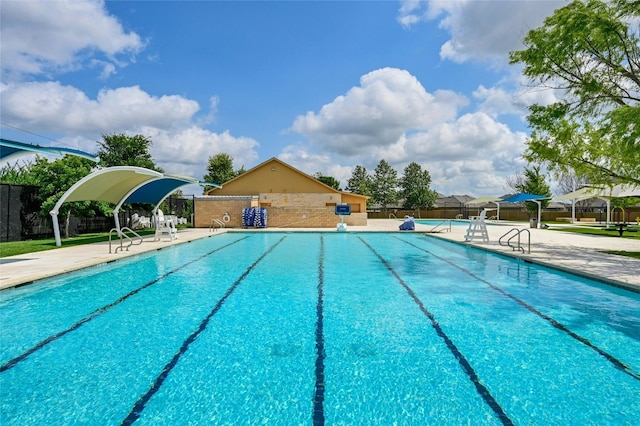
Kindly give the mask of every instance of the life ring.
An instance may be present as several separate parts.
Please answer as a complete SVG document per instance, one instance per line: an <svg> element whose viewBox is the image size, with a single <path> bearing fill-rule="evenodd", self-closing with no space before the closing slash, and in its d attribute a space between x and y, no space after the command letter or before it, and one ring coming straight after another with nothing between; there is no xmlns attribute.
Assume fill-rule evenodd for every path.
<svg viewBox="0 0 640 426"><path fill-rule="evenodd" d="M228 213L225 213L223 216L223 220L226 224L227 223L230 221L230 217Z"/></svg>

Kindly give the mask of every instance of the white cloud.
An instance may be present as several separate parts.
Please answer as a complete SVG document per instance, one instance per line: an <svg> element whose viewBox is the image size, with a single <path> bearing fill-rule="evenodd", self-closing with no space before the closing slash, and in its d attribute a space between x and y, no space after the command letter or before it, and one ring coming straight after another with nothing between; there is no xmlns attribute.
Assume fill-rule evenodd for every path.
<svg viewBox="0 0 640 426"><path fill-rule="evenodd" d="M505 90L479 88L476 97L484 99L483 105L490 113L479 111L458 116L459 108L468 104L465 97L449 91L439 91L433 94L426 92L420 82L406 71L388 68L369 73L361 79L361 84L321 108L318 114L311 112L297 118L292 128L307 137L309 145L288 146L279 157L304 170L319 171L339 179L344 187L355 164L364 165L371 175L381 159L385 159L401 174L408 163L415 161L432 174L433 188L441 192L464 190L471 194L486 193L490 182L495 195L503 192L504 179L524 165L521 155L525 145L526 134L513 131L506 125L497 121L498 108L502 107L514 109L512 100Z"/></svg>
<svg viewBox="0 0 640 426"><path fill-rule="evenodd" d="M162 129L150 127L144 127L136 129L135 133L140 133L150 138L154 142L150 151L156 163L168 173L192 176L200 179L207 173L208 159L220 153L228 153L234 160L233 168L238 169L244 166L247 169L256 165L258 158L256 150L259 145L254 139L246 137L235 137L228 131L218 134L191 124L187 126L170 129Z"/></svg>
<svg viewBox="0 0 640 426"><path fill-rule="evenodd" d="M4 120L26 128L85 133L118 132L122 130L143 125L164 128L177 122L190 120L199 109L198 103L177 95L167 95L160 97L151 96L137 86L101 90L96 99L89 99L85 93L74 87L62 85L58 82L35 82L33 83L20 83L4 85L0 104Z"/></svg>
<svg viewBox="0 0 640 426"><path fill-rule="evenodd" d="M234 158L234 167L252 167L259 160L256 150L259 145L256 140L246 137L235 137L228 131L217 133L199 127L191 122L199 109L198 102L175 95L156 97L150 95L137 86L100 91L96 99L91 99L83 92L71 86L64 86L57 82L2 84L0 88L0 106L4 120L16 127L36 131L40 129L76 135L61 137L58 141L64 145L91 152L98 152L96 141L101 140L101 135L114 133L141 134L149 138L153 143L150 152L156 163L168 173L185 175L200 178L205 174L209 157L222 152L227 153ZM215 110L218 100L214 96L210 102L210 109Z"/></svg>
<svg viewBox="0 0 640 426"><path fill-rule="evenodd" d="M23 74L31 74L35 75L79 68L88 52L103 54L102 62L104 66L103 75L114 73L115 66L123 66L123 59L117 56L137 54L145 44L138 35L132 32L126 32L116 18L108 14L103 1L74 0L70 1L10 1L0 2L0 36L2 43L0 60L4 74L19 76Z"/></svg>
<svg viewBox="0 0 640 426"><path fill-rule="evenodd" d="M458 107L467 103L466 98L448 91L440 91L434 95L427 92L414 76L403 70L391 68L385 68L368 73L361 78L360 85L349 90L345 95L335 98L333 102L322 107L319 113L309 112L305 115L297 117L291 129L326 149L347 156L361 155L363 151L385 146L396 141L407 129L424 128L436 123L452 119L455 115Z"/></svg>
<svg viewBox="0 0 640 426"><path fill-rule="evenodd" d="M541 25L545 17L551 15L555 9L566 5L567 1L557 0L480 1L476 0L459 0L455 1L434 1L420 2L419 6L412 2L401 2L398 19L403 26L416 25L420 22L440 19L439 26L450 34L450 38L441 46L440 57L459 63L471 60L487 61L504 65L507 63L507 53L522 48L521 41L528 31Z"/></svg>

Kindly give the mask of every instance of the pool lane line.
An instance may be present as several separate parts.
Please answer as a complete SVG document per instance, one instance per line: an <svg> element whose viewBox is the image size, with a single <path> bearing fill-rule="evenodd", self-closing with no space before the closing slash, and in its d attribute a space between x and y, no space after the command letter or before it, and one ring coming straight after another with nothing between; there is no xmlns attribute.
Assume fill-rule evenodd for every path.
<svg viewBox="0 0 640 426"><path fill-rule="evenodd" d="M632 368L623 362L599 347L592 343L586 338L574 332L563 324L533 307L523 300L494 285L488 281L478 276L472 272L452 262L447 259L437 255L430 251L400 238L396 237L395 238L408 244L438 259L443 261L467 274L472 277L486 284L492 289L498 292L512 300L531 312L550 323L555 328L564 332L576 340L590 348L609 361L617 369L637 380L640 380L640 374L634 372Z"/></svg>
<svg viewBox="0 0 640 426"><path fill-rule="evenodd" d="M147 403L160 388L181 357L187 351L189 347L206 328L212 318L221 308L224 303L253 269L287 237L283 236L275 243L270 247L242 273L240 277L232 284L210 312L201 322L196 330L186 338L178 351L164 367L161 372L156 378L146 393L138 399L127 416L120 425L130 425L139 419Z"/></svg>
<svg viewBox="0 0 640 426"><path fill-rule="evenodd" d="M105 313L112 308L143 290L188 266L232 245L237 243L249 237L246 236L220 247L174 269L134 290L111 303L101 307L93 311L87 316L66 329L50 336L16 357L6 362L0 366L0 374L11 368L48 344L53 342L99 316Z"/></svg>
<svg viewBox="0 0 640 426"><path fill-rule="evenodd" d="M316 347L317 355L315 365L315 373L316 379L315 386L315 390L313 402L313 422L314 426L321 426L325 424L324 408L325 382L324 361L326 356L324 344L323 324L324 272L324 238L320 235L320 250L318 262L318 286L317 284L318 296L316 311L317 318L315 335L316 341Z"/></svg>
<svg viewBox="0 0 640 426"><path fill-rule="evenodd" d="M419 298L411 288L385 259L369 244L362 238L362 237L358 237L376 256L380 261L393 275L430 321L433 328L456 359L475 387L477 392L496 415L503 425L515 425L486 387L482 384L477 374L469 362L449 337L440 326L434 315L427 309Z"/></svg>

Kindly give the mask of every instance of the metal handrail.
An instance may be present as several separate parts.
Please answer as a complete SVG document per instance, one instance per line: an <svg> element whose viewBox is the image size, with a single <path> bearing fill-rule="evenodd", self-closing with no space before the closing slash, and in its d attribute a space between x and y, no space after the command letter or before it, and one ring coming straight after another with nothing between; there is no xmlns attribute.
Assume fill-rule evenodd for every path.
<svg viewBox="0 0 640 426"><path fill-rule="evenodd" d="M506 245L508 245L508 242L503 244L501 240L510 234L514 231L516 231L516 234L513 235L515 235L520 232L519 228L512 228L500 237L498 243L503 246Z"/></svg>
<svg viewBox="0 0 640 426"><path fill-rule="evenodd" d="M133 241L131 238L126 235L121 233L117 228L112 228L109 233L109 253L112 253L112 248L111 244L112 240L112 235L114 231L115 231L120 241L120 246L115 248L114 254L115 252L116 254L119 248L121 250L126 248L127 252L128 251L130 246L132 245ZM124 238L128 239L129 244L125 246L123 246L123 242Z"/></svg>
<svg viewBox="0 0 640 426"><path fill-rule="evenodd" d="M130 246L135 245L140 245L143 241L143 237L128 227L124 227L119 230L116 228L112 228L109 233L109 253L112 253L112 236L115 231L120 241L120 246L115 248L114 253L117 253L118 249L122 250L125 249L128 251ZM129 232L135 235L136 240L128 236L125 232ZM123 243L126 238L128 244L125 246Z"/></svg>
<svg viewBox="0 0 640 426"><path fill-rule="evenodd" d="M218 224L220 228L225 228L225 223L222 221L216 218L212 218L211 221L209 230L211 233L212 229L214 233L216 229L214 225Z"/></svg>
<svg viewBox="0 0 640 426"><path fill-rule="evenodd" d="M527 240L528 245L526 253L530 254L530 233L529 229L524 228L524 229L513 228L499 238L499 245L506 245L510 247L514 250L521 250L524 255L525 251L521 244L521 234L526 231L528 238L528 242ZM506 242L506 244L502 244L502 238L514 232L513 231L517 232L511 236ZM512 245L510 241L517 237L517 245Z"/></svg>
<svg viewBox="0 0 640 426"><path fill-rule="evenodd" d="M517 246L511 246L511 244L508 245L512 247L513 250L519 249L517 250L521 250L524 255L525 251L521 244L520 239L521 234L526 231L528 235L528 244L527 253L530 254L530 232L527 228L520 230L517 234L518 239L517 242ZM515 238L515 235L508 240L508 244L511 240L511 239Z"/></svg>
<svg viewBox="0 0 640 426"><path fill-rule="evenodd" d="M451 220L449 219L445 220L444 220L433 227L429 232L429 233L433 233L435 232L437 228L446 223L448 223L448 229L444 229L444 230L448 230L448 232L451 232Z"/></svg>
<svg viewBox="0 0 640 426"><path fill-rule="evenodd" d="M121 230L122 235L126 232L132 233L135 239L136 240L134 240L130 238L132 241L131 245L138 245L142 244L143 240L143 237L132 229L128 227L122 227Z"/></svg>
<svg viewBox="0 0 640 426"><path fill-rule="evenodd" d="M397 216L393 213L389 213L389 219L397 219Z"/></svg>

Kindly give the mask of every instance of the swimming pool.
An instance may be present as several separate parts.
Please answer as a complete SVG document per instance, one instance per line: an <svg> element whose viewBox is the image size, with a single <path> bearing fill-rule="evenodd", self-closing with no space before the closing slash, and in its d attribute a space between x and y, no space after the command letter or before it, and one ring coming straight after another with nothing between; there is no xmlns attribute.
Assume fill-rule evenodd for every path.
<svg viewBox="0 0 640 426"><path fill-rule="evenodd" d="M325 424L637 424L640 413L640 295L555 271L419 234L353 233L265 233L229 233L120 261L0 293L0 388L2 392L0 424Z"/></svg>

